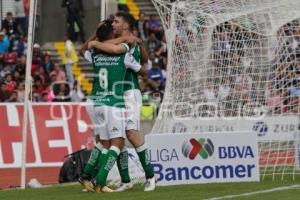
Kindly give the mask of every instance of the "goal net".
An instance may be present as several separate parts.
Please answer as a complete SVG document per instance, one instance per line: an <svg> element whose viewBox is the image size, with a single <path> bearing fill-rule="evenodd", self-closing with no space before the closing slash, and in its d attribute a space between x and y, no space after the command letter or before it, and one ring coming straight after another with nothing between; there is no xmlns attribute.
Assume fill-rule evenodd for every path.
<svg viewBox="0 0 300 200"><path fill-rule="evenodd" d="M196 133L219 132L252 132L258 136L260 165L262 178L283 179L287 176L295 178L298 173L297 168L297 151L299 127L300 83L300 12L298 7L300 0L196 0L180 1L152 0L159 14L167 36L168 56L167 82L163 102L152 133Z"/></svg>

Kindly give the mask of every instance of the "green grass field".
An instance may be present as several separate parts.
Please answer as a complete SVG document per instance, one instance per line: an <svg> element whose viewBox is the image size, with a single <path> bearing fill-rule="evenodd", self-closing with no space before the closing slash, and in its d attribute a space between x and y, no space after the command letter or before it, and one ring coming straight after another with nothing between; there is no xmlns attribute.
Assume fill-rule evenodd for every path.
<svg viewBox="0 0 300 200"><path fill-rule="evenodd" d="M275 182L267 180L260 183L232 183L212 184L190 185L171 186L165 187L158 187L154 192L143 192L143 186L135 186L133 191L129 191L120 193L85 193L81 191L82 187L78 184L74 185L56 186L36 189L16 190L6 190L0 191L0 200L16 200L20 199L25 200L106 200L130 200L134 199L143 200L150 200L154 199L161 200L193 200L208 199L218 197L222 197L230 195L238 195L244 193L254 192L295 185L295 188L284 188L279 191L274 191L266 193L261 193L243 197L242 196L231 198L219 198L222 199L234 199L253 200L251 199L260 200L300 200L300 181L277 181Z"/></svg>

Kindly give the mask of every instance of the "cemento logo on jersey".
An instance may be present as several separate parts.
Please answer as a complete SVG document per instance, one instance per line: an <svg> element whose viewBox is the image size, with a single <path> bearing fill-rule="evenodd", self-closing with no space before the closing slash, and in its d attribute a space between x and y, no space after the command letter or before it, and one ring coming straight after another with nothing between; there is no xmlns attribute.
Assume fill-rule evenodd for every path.
<svg viewBox="0 0 300 200"><path fill-rule="evenodd" d="M256 132L259 137L264 136L266 135L268 131L268 127L266 123L262 121L257 121L259 122L256 122L253 126L252 130Z"/></svg>
<svg viewBox="0 0 300 200"><path fill-rule="evenodd" d="M93 58L93 63L96 65L109 65L116 66L118 65L120 60L120 56L111 56L100 54L96 54Z"/></svg>
<svg viewBox="0 0 300 200"><path fill-rule="evenodd" d="M206 159L214 153L214 146L212 142L209 138L205 139L206 138L201 138L198 140L192 138L187 141L184 142L182 146L182 152L185 157L191 159L193 161L198 154L201 158Z"/></svg>

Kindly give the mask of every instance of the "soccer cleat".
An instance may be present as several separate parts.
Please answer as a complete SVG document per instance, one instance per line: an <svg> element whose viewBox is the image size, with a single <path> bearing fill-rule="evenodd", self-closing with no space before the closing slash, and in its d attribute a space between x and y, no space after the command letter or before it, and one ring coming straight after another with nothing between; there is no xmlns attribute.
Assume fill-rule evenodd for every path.
<svg viewBox="0 0 300 200"><path fill-rule="evenodd" d="M146 192L155 190L156 183L156 179L154 175L152 178L148 178L146 181L146 182L145 186L144 191L146 191Z"/></svg>
<svg viewBox="0 0 300 200"><path fill-rule="evenodd" d="M84 180L82 185L83 185L85 189L89 192L95 192L94 187L95 189L95 183L93 183L93 180L91 181Z"/></svg>
<svg viewBox="0 0 300 200"><path fill-rule="evenodd" d="M98 185L94 187L94 191L97 193L101 193L101 187Z"/></svg>
<svg viewBox="0 0 300 200"><path fill-rule="evenodd" d="M83 173L78 179L78 181L82 186L83 184L83 182L86 181L90 181L91 180L90 176Z"/></svg>
<svg viewBox="0 0 300 200"><path fill-rule="evenodd" d="M107 186L105 186L101 188L101 192L106 193L116 192L114 191L116 190L111 189ZM96 190L98 188L95 188L95 192ZM99 186L99 188L100 188L100 187Z"/></svg>
<svg viewBox="0 0 300 200"><path fill-rule="evenodd" d="M94 192L95 190L94 189L94 185L89 181L84 181L83 184L84 188L89 192Z"/></svg>
<svg viewBox="0 0 300 200"><path fill-rule="evenodd" d="M114 191L119 192L127 190L132 190L133 189L133 185L130 181L129 183L121 183L117 189Z"/></svg>

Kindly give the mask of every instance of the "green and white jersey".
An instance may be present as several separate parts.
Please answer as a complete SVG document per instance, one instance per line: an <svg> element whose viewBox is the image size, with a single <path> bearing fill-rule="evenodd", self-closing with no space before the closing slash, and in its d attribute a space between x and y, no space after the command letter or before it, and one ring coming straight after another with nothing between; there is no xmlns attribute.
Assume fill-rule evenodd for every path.
<svg viewBox="0 0 300 200"><path fill-rule="evenodd" d="M124 63L125 54L117 55L112 55L104 53L92 53L91 58L93 65L93 87L91 92L90 97L94 102L94 106L100 106L104 105L124 108L124 81L126 74L127 70ZM127 50L129 50L128 46L124 44Z"/></svg>
<svg viewBox="0 0 300 200"><path fill-rule="evenodd" d="M126 74L125 79L128 82L130 82L130 84L126 84L125 87L125 91L133 89L137 89L140 90L139 82L138 77L138 73L134 72L132 69L128 69ZM138 61L140 64L141 58L140 46L137 44L136 44L130 49L129 53L131 53L137 62Z"/></svg>

